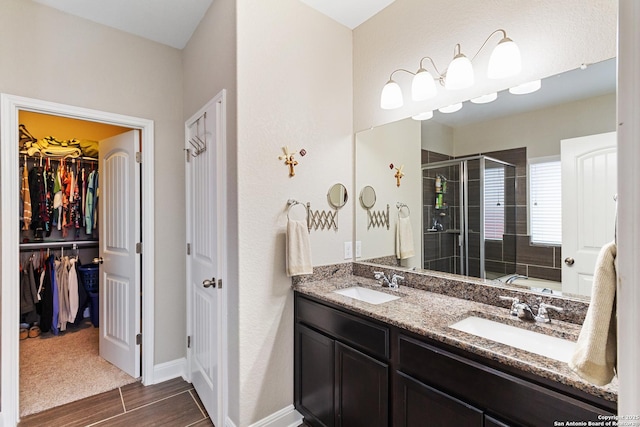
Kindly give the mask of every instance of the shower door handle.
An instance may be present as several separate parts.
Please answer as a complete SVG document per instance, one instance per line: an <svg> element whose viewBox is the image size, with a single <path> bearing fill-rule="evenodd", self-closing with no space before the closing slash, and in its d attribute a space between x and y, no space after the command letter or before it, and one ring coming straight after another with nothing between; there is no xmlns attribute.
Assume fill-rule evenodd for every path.
<svg viewBox="0 0 640 427"><path fill-rule="evenodd" d="M575 259L571 257L566 257L568 258L565 258L564 262L567 266L571 266L575 263Z"/></svg>

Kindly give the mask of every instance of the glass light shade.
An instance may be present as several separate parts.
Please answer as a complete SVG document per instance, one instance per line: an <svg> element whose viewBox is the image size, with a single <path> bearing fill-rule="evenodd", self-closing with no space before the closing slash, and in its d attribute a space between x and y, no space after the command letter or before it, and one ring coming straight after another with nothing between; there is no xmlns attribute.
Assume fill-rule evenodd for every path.
<svg viewBox="0 0 640 427"><path fill-rule="evenodd" d="M462 108L463 104L461 103L456 103L458 104L453 104L445 107L439 108L439 111L443 113L453 113L458 111Z"/></svg>
<svg viewBox="0 0 640 427"><path fill-rule="evenodd" d="M487 76L492 79L500 79L510 77L518 74L521 70L521 56L518 46L510 39L505 36L494 49L490 57L487 72Z"/></svg>
<svg viewBox="0 0 640 427"><path fill-rule="evenodd" d="M403 97L401 89L399 85L393 80L389 80L384 86L382 91L380 105L382 109L394 109L402 107L403 103Z"/></svg>
<svg viewBox="0 0 640 427"><path fill-rule="evenodd" d="M541 88L541 80L535 80L533 81L516 86L509 89L509 92L516 95L527 94L535 92Z"/></svg>
<svg viewBox="0 0 640 427"><path fill-rule="evenodd" d="M433 116L433 111L428 111L412 116L412 119L420 121L424 120L428 120L432 118Z"/></svg>
<svg viewBox="0 0 640 427"><path fill-rule="evenodd" d="M433 98L437 95L437 91L436 87L435 82L432 75L426 69L422 68L416 73L413 79L412 84L412 99L415 101L421 101Z"/></svg>
<svg viewBox="0 0 640 427"><path fill-rule="evenodd" d="M470 99L471 102L477 104L484 104L492 102L497 99L497 93L495 92L493 93L487 94L476 98Z"/></svg>
<svg viewBox="0 0 640 427"><path fill-rule="evenodd" d="M472 63L464 54L457 54L454 58L447 69L445 83L445 88L448 90L458 90L470 87L474 84L474 75Z"/></svg>

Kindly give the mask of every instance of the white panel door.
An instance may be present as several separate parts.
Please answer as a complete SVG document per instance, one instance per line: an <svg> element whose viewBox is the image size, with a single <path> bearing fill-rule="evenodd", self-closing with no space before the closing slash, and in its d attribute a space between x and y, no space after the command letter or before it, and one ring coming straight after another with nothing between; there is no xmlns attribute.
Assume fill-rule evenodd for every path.
<svg viewBox="0 0 640 427"><path fill-rule="evenodd" d="M222 290L223 260L225 244L224 231L224 161L222 137L223 127L223 101L220 99L209 104L201 113L186 123L187 173L187 241L190 247L187 258L188 316L190 344L189 353L190 379L215 425L221 424L222 396L222 350L221 346L222 326Z"/></svg>
<svg viewBox="0 0 640 427"><path fill-rule="evenodd" d="M140 256L136 254L136 247L140 234L140 169L135 160L135 152L139 144L139 131L134 130L99 142L99 215L100 247L99 252L103 262L100 267L99 300L100 356L135 378L140 376L140 345L136 345L136 335L140 333L141 321L140 300Z"/></svg>
<svg viewBox="0 0 640 427"><path fill-rule="evenodd" d="M562 184L562 285L563 291L577 294L590 295L596 259L602 246L614 240L617 185L617 141L615 132L606 133L571 139L561 141Z"/></svg>

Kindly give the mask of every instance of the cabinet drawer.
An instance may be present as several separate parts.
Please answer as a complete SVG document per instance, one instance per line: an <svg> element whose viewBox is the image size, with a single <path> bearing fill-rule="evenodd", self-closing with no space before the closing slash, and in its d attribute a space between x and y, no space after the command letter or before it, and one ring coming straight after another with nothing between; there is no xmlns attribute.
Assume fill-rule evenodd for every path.
<svg viewBox="0 0 640 427"><path fill-rule="evenodd" d="M399 340L399 369L421 381L447 393L456 396L480 409L496 413L501 418L522 425L554 425L553 421L597 421L599 416L611 413L566 395L505 373L414 339L400 335Z"/></svg>
<svg viewBox="0 0 640 427"><path fill-rule="evenodd" d="M338 340L376 356L385 359L389 359L389 328L368 321L321 304L296 295L296 320L332 336Z"/></svg>

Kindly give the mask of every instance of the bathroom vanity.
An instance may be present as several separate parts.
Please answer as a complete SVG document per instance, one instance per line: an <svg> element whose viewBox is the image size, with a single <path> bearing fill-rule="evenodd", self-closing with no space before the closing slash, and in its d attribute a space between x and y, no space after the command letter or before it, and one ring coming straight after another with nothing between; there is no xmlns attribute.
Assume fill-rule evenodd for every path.
<svg viewBox="0 0 640 427"><path fill-rule="evenodd" d="M450 326L471 314L574 340L581 326L568 322L555 320L548 324L529 323L510 316L508 303L502 307L403 286L396 290L383 289L372 279L349 275L295 285L295 405L310 426L552 426L554 422L581 421L599 421L601 416L616 414L617 386L597 387L583 381L567 367L565 362L538 355L454 329ZM401 297L388 302L372 304L334 292L355 285Z"/></svg>

